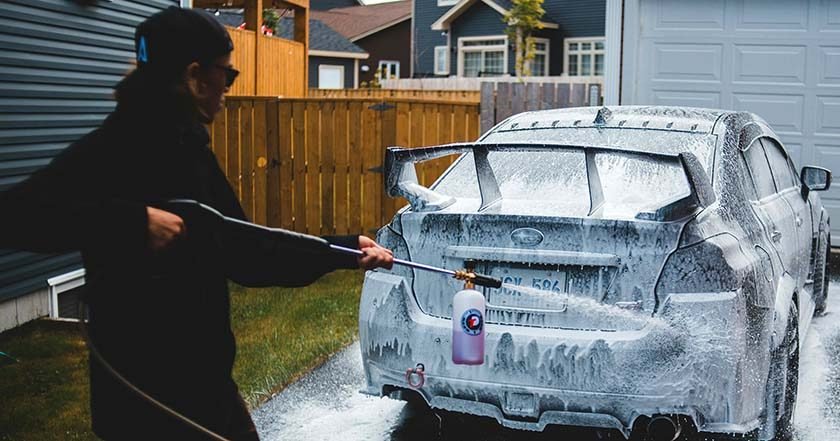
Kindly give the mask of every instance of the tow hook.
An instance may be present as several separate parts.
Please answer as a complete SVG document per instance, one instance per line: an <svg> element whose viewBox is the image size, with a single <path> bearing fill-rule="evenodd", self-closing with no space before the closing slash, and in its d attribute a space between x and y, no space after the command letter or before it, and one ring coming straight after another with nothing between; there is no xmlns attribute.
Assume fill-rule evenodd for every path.
<svg viewBox="0 0 840 441"><path fill-rule="evenodd" d="M416 389L422 388L425 382L424 366L422 363L418 363L414 368L407 369L406 374L406 380L408 384L411 388Z"/></svg>

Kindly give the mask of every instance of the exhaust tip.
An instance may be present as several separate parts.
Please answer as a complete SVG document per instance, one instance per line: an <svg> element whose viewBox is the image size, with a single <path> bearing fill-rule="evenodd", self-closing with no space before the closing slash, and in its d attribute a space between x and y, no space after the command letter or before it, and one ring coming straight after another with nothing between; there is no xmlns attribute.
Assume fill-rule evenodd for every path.
<svg viewBox="0 0 840 441"><path fill-rule="evenodd" d="M682 428L677 418L670 416L660 415L652 418L648 424L647 428L648 436L651 441L675 441L680 435L682 431Z"/></svg>

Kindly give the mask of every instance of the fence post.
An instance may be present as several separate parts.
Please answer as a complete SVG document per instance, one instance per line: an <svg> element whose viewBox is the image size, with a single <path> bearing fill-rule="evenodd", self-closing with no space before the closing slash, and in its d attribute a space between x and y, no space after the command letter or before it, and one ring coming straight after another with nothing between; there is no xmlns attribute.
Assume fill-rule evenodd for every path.
<svg viewBox="0 0 840 441"><path fill-rule="evenodd" d="M600 104L601 88L599 84L595 83L593 84L589 84L589 106L599 106Z"/></svg>
<svg viewBox="0 0 840 441"><path fill-rule="evenodd" d="M480 103L480 130L481 134L485 133L494 126L497 120L495 112L496 106L495 99L495 83L489 82L481 82Z"/></svg>

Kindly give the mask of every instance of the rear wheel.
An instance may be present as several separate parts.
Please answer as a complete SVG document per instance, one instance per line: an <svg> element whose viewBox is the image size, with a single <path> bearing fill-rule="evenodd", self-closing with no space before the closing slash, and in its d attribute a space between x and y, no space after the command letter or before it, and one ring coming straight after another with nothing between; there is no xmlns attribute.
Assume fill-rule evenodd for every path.
<svg viewBox="0 0 840 441"><path fill-rule="evenodd" d="M815 315L822 314L826 308L829 282L827 264L830 251L830 243L825 234L820 234L820 239L817 246L819 247L815 263L814 282L813 287L815 306ZM825 243L824 247L819 245Z"/></svg>

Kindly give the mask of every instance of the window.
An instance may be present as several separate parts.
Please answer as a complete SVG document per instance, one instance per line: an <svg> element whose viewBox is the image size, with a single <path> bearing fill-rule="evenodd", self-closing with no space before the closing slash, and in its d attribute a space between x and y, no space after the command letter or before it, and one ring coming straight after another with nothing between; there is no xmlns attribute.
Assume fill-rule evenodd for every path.
<svg viewBox="0 0 840 441"><path fill-rule="evenodd" d="M508 61L507 54L507 39L504 35L497 37L466 37L458 39L459 49L459 70L460 76L467 77L498 76L506 74Z"/></svg>
<svg viewBox="0 0 840 441"><path fill-rule="evenodd" d="M323 89L340 89L344 88L344 66L336 65L320 65L318 68L318 88Z"/></svg>
<svg viewBox="0 0 840 441"><path fill-rule="evenodd" d="M762 138L761 141L764 147L776 185L777 191L781 191L788 188L794 187L798 185L795 175L788 161L786 156L779 145L773 140L769 138Z"/></svg>
<svg viewBox="0 0 840 441"><path fill-rule="evenodd" d="M604 76L604 37L597 38L572 38L564 40L565 46L565 72L570 76Z"/></svg>
<svg viewBox="0 0 840 441"><path fill-rule="evenodd" d="M400 65L399 61L381 60L378 67L380 80L394 79L398 79L400 76Z"/></svg>
<svg viewBox="0 0 840 441"><path fill-rule="evenodd" d="M775 193L775 188L772 175L761 143L756 139L743 154L748 166L758 200Z"/></svg>
<svg viewBox="0 0 840 441"><path fill-rule="evenodd" d="M539 38L535 38L535 57L530 63L531 76L548 76L549 72L548 68L549 62L549 40Z"/></svg>
<svg viewBox="0 0 840 441"><path fill-rule="evenodd" d="M448 54L449 50L448 46L435 46L435 56L434 73L438 75L449 75Z"/></svg>
<svg viewBox="0 0 840 441"><path fill-rule="evenodd" d="M460 0L437 0L437 4L439 7L444 6L449 6L454 5Z"/></svg>
<svg viewBox="0 0 840 441"><path fill-rule="evenodd" d="M590 199L584 151L559 149L555 151L491 151L488 155L488 160L499 186L503 199L532 214L586 216L590 208ZM653 160L644 155L626 152L607 152L594 154L594 161L602 182L605 202L603 213L607 218L633 219L637 214L663 205L690 194L691 189L684 171L678 160ZM467 153L438 183L434 191L457 198L478 199L480 195L473 153ZM669 186L663 187L661 182L668 182ZM527 202L520 205L518 201Z"/></svg>

